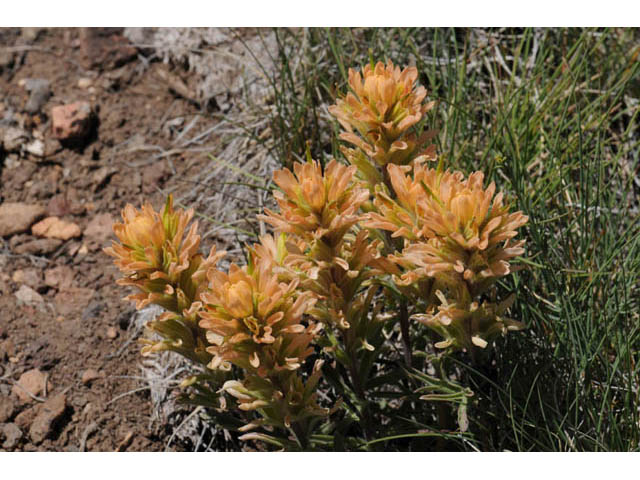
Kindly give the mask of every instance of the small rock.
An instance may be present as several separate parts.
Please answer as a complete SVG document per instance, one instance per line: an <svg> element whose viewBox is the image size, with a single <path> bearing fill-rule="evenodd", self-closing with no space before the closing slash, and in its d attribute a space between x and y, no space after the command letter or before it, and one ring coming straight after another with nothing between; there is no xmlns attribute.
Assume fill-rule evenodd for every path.
<svg viewBox="0 0 640 480"><path fill-rule="evenodd" d="M44 282L47 286L59 289L66 289L72 286L74 274L73 270L69 266L61 265L44 271Z"/></svg>
<svg viewBox="0 0 640 480"><path fill-rule="evenodd" d="M77 85L79 88L86 89L92 86L93 82L91 78L88 78L84 77L79 79Z"/></svg>
<svg viewBox="0 0 640 480"><path fill-rule="evenodd" d="M48 400L39 407L37 415L33 421L29 430L29 434L32 441L36 444L40 443L52 433L55 428L55 424L64 414L67 406L65 394L60 394Z"/></svg>
<svg viewBox="0 0 640 480"><path fill-rule="evenodd" d="M26 254L39 255L52 253L62 245L62 240L56 239L37 239L18 245L13 248L13 251L18 254Z"/></svg>
<svg viewBox="0 0 640 480"><path fill-rule="evenodd" d="M19 151L22 145L28 141L30 137L26 131L22 129L14 127L8 127L4 133L3 139L4 149L9 152Z"/></svg>
<svg viewBox="0 0 640 480"><path fill-rule="evenodd" d="M16 404L12 397L5 396L0 396L0 424L6 422L10 420L14 414L16 409Z"/></svg>
<svg viewBox="0 0 640 480"><path fill-rule="evenodd" d="M2 433L5 439L2 445L4 449L13 449L19 442L22 438L23 434L19 427L13 423L9 423L2 426Z"/></svg>
<svg viewBox="0 0 640 480"><path fill-rule="evenodd" d="M112 326L107 328L106 334L109 339L115 339L118 335L118 333L114 326Z"/></svg>
<svg viewBox="0 0 640 480"><path fill-rule="evenodd" d="M33 421L36 415L37 415L38 405L33 406L28 408L19 413L14 420L14 422L17 426L23 430L27 430Z"/></svg>
<svg viewBox="0 0 640 480"><path fill-rule="evenodd" d="M26 285L21 285L17 292L15 294L19 304L35 307L40 309L44 308L44 300L41 295L31 288Z"/></svg>
<svg viewBox="0 0 640 480"><path fill-rule="evenodd" d="M34 114L38 113L49 99L51 95L50 84L48 80L44 79L26 79L24 86L30 92L30 96L25 106L25 111L30 114Z"/></svg>
<svg viewBox="0 0 640 480"><path fill-rule="evenodd" d="M13 282L19 284L23 284L34 289L38 289L42 284L42 275L40 270L33 268L28 268L26 269L20 269L13 272L12 279Z"/></svg>
<svg viewBox="0 0 640 480"><path fill-rule="evenodd" d="M37 157L45 157L45 144L42 140L36 139L33 141L25 145L24 150L29 153Z"/></svg>
<svg viewBox="0 0 640 480"><path fill-rule="evenodd" d="M92 124L92 111L89 102L79 101L74 103L60 106L53 107L51 111L52 127L53 135L60 140L81 140L89 134Z"/></svg>
<svg viewBox="0 0 640 480"><path fill-rule="evenodd" d="M34 223L46 214L46 210L43 206L8 202L0 205L0 238L27 231Z"/></svg>
<svg viewBox="0 0 640 480"><path fill-rule="evenodd" d="M104 378L105 376L103 372L99 372L93 369L88 369L84 371L84 372L81 380L84 385L88 385L89 384L93 381L97 379Z"/></svg>
<svg viewBox="0 0 640 480"><path fill-rule="evenodd" d="M82 232L77 224L71 222L67 222L56 217L48 217L39 222L32 227L32 235L50 238L55 238L65 240L81 236Z"/></svg>
<svg viewBox="0 0 640 480"><path fill-rule="evenodd" d="M40 395L44 390L45 386L46 376L39 369L32 369L22 374L17 383L12 387L12 393L18 397L22 402L29 402L33 400L31 396L26 392L28 392L36 396Z"/></svg>
<svg viewBox="0 0 640 480"><path fill-rule="evenodd" d="M113 219L110 214L106 213L95 215L87 226L84 232L84 237L90 241L102 246L103 246L112 235L113 233Z"/></svg>
<svg viewBox="0 0 640 480"><path fill-rule="evenodd" d="M67 316L77 313L82 312L91 301L95 293L94 290L87 288L72 287L59 291L58 293L54 298L58 315Z"/></svg>

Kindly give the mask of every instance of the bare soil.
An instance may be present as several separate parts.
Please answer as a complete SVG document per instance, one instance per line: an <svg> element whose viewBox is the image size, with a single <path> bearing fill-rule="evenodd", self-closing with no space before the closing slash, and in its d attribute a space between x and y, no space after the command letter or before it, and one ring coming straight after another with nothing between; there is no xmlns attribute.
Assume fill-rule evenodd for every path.
<svg viewBox="0 0 640 480"><path fill-rule="evenodd" d="M78 224L84 235L63 242L49 253L16 253L17 247L35 239L30 232L0 238L0 402L7 418L0 418L0 451L159 451L164 450L172 432L170 427L150 422L152 407L149 392L139 381L140 346L132 336L132 306L122 298L127 293L114 283L119 274L102 249L110 243L110 224L120 218L120 211L128 201L137 206L145 200L161 206L166 187L178 193L191 186L182 180L208 162L205 154L187 152L158 158L158 146L169 151L176 132L171 128L173 118L191 119L217 108L209 102L204 106L175 92L157 72L161 64L146 61L143 49L130 58L109 57L88 59L81 29L4 29L0 29L0 56L4 48L5 65L0 64L0 121L12 112L13 120L28 132L41 132L48 150L45 159L27 153L0 152L0 203L19 202L44 206L64 220ZM81 100L90 102L98 120L93 135L80 145L63 145L53 138L50 122L51 107ZM31 431L40 404L64 393L67 407L48 427L43 441ZM46 376L47 389L23 403L12 390L22 374L35 368ZM35 115L24 111L29 95L20 80L31 78L49 80L52 95ZM43 304L26 304L17 299L16 292L25 284L42 295ZM16 424L22 433L9 442L6 434L8 424ZM188 72L172 66L187 87L191 82ZM67 274L66 280L55 282L56 267ZM171 449L189 449L189 445L173 442ZM190 134L198 134L197 125ZM97 378L86 381L92 373Z"/></svg>

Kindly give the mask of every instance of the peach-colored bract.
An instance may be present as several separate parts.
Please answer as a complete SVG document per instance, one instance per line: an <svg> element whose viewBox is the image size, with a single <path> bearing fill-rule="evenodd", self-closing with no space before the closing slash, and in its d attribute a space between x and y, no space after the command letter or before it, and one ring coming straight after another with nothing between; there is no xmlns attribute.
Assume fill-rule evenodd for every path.
<svg viewBox="0 0 640 480"><path fill-rule="evenodd" d="M435 156L434 148L426 149L426 143L432 135L430 131L420 137L410 132L411 128L421 121L425 113L433 107L434 103L423 103L427 93L424 87L416 85L418 74L416 67L407 67L402 70L389 61L386 66L380 61L373 67L367 64L361 73L352 69L349 70L349 86L351 90L345 97L336 101L336 105L330 107L329 111L336 117L345 131L339 137L355 146L381 166L389 163L406 164L418 155Z"/></svg>

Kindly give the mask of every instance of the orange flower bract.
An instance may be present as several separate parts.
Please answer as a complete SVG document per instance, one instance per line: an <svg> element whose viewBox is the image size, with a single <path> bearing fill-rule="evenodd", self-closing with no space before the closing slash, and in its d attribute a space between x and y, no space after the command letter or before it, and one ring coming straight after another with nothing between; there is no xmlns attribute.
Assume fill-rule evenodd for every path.
<svg viewBox="0 0 640 480"><path fill-rule="evenodd" d="M380 61L374 66L366 65L361 73L352 69L349 70L349 84L351 91L329 108L330 113L336 117L345 131L339 136L344 140L358 147L380 166L390 163L404 164L419 155L435 156L433 148L424 151L426 143L434 133L428 132L420 137L408 133L409 129L417 124L423 117L425 113L433 107L433 103L423 103L427 93L424 87L416 85L418 74L416 67L408 67L402 70L389 61L386 66Z"/></svg>
<svg viewBox="0 0 640 480"><path fill-rule="evenodd" d="M180 313L198 299L207 269L218 262L226 253L216 251L214 246L206 259L199 253L200 237L197 233L197 221L187 231L187 226L193 216L193 210L174 210L170 195L162 213L156 212L150 204L145 204L139 211L128 203L122 212L123 223L114 224L114 232L120 243L115 242L103 251L116 259L114 262L125 276L117 284L137 287L142 293L131 295L127 298L135 301L138 310L151 303L156 303L171 311Z"/></svg>

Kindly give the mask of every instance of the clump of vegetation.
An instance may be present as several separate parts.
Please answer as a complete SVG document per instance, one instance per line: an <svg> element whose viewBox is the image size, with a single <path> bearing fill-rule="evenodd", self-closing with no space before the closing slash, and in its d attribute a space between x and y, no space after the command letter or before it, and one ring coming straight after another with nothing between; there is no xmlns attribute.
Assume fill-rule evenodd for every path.
<svg viewBox="0 0 640 480"><path fill-rule="evenodd" d="M152 238L170 239L169 254L125 272L144 294L169 304L167 313L149 325L164 339L145 346L144 353L165 349L178 351L199 366L185 383L185 400L204 406L213 422L259 444L288 449L347 450L637 450L640 441L639 394L640 204L638 107L640 94L638 31L626 29L321 29L275 30L279 53L273 59L276 70L263 69L273 93L268 110L252 104L257 116L269 122L271 137L244 130L286 168L274 174L276 208L267 209L261 218L278 230L273 236L256 236L247 251L247 265L218 270L219 252L196 259L195 231L179 238L176 227ZM154 239L141 248L118 238L140 260L153 251ZM417 66L417 70L372 64L371 57ZM290 318L293 331L267 323L269 317ZM233 325L225 315L247 313L252 302L252 313ZM268 310L265 300L273 291L281 303ZM287 314L301 295L302 316ZM300 345L292 357L277 355L290 350L286 343ZM262 271L276 278L276 287L261 279ZM179 276L172 264L188 265ZM169 203L164 213L180 216ZM429 88L427 102L418 83ZM365 65L350 73L347 65ZM392 81L398 90L383 88Z"/></svg>
<svg viewBox="0 0 640 480"><path fill-rule="evenodd" d="M454 379L448 356L459 350L476 365L479 350L487 350L498 335L523 326L504 317L513 299L498 301L495 281L511 272L510 260L523 253L523 241L513 242L518 230L528 219L520 212L511 213L493 182L485 190L481 171L466 178L462 172L449 172L441 158L435 169L426 166L438 159L429 141L435 133L421 131L421 122L434 103L425 103L426 90L417 84L417 68L399 68L382 62L349 73L350 92L330 110L345 128L341 137L353 146L343 150L351 167L332 159L324 168L307 153L307 161L274 173L278 211L266 209L261 218L275 227L275 236L266 235L249 248L247 265L232 264L226 272L215 266L223 254L212 250L207 259L198 252L197 224L186 230L193 212L175 211L170 196L161 215L147 205L139 212L128 204L115 231L120 242L107 250L125 275L119 283L136 287L141 293L131 296L139 308L153 302L168 310L149 325L162 339L144 348L143 353L171 349L203 367L205 373L186 382L198 393L191 398L205 404L223 424L236 424L242 440L257 440L286 449L366 449L394 437L463 436L468 428L466 405L472 392ZM410 326L409 319L419 320L441 338L433 352L429 330ZM396 325L400 327L404 364L394 354ZM415 425L408 433L407 423L434 425L428 435ZM458 423L449 420L454 405L458 413ZM437 376L427 372L437 364Z"/></svg>

